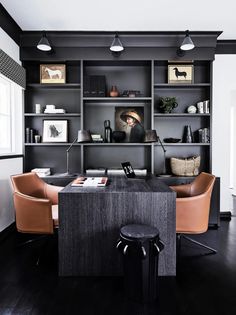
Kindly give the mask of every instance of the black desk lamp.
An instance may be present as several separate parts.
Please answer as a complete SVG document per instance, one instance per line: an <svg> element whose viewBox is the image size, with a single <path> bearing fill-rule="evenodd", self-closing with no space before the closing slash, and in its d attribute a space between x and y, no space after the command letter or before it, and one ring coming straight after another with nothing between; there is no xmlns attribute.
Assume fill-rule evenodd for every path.
<svg viewBox="0 0 236 315"><path fill-rule="evenodd" d="M66 173L63 173L62 176L67 176L73 175L75 174L70 173L69 166L69 153L71 149L75 143L76 142L81 143L88 142L92 142L92 138L90 132L91 131L83 130L79 130L78 132L78 136L77 136L66 150Z"/></svg>
<svg viewBox="0 0 236 315"><path fill-rule="evenodd" d="M74 175L70 173L69 168L69 152L73 146L76 141L77 143L78 138L76 137L68 148L67 147L66 154L66 171L65 176Z"/></svg>
<svg viewBox="0 0 236 315"><path fill-rule="evenodd" d="M162 148L164 157L163 169L163 173L158 175L158 176L167 177L171 176L172 175L168 175L166 172L166 150L162 143L161 139L160 138L159 136L158 139Z"/></svg>
<svg viewBox="0 0 236 315"><path fill-rule="evenodd" d="M167 177L172 176L167 174L166 173L166 150L159 136L157 136L156 130L146 130L145 133L145 138L144 142L157 142L159 141L163 151L164 155L163 172L163 173L158 175L158 176Z"/></svg>

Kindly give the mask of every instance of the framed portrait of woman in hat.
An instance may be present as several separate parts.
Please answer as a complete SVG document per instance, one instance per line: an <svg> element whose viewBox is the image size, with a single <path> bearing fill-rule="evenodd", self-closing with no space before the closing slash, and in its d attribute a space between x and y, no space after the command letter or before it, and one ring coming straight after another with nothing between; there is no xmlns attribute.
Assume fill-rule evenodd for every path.
<svg viewBox="0 0 236 315"><path fill-rule="evenodd" d="M145 132L143 125L144 121L144 108L142 107L131 107L133 108L125 107L115 107L115 129L119 131L123 131L126 133L126 137L125 142L129 142L136 143L144 142Z"/></svg>

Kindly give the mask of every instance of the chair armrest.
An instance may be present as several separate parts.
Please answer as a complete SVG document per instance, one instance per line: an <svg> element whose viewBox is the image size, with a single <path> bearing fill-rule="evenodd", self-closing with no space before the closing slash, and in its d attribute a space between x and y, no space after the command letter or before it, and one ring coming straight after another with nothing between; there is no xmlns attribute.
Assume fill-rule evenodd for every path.
<svg viewBox="0 0 236 315"><path fill-rule="evenodd" d="M52 210L51 205L52 207L52 203L50 200L46 199L31 197L18 192L15 192L13 196L14 200L14 204L16 213L16 224L18 232L28 233L51 234L53 233L53 227Z"/></svg>
<svg viewBox="0 0 236 315"><path fill-rule="evenodd" d="M190 196L191 186L191 184L182 184L184 185L168 186L177 193L177 198Z"/></svg>
<svg viewBox="0 0 236 315"><path fill-rule="evenodd" d="M58 204L58 192L62 190L65 187L51 185L49 184L45 184L45 195L52 203L54 205Z"/></svg>

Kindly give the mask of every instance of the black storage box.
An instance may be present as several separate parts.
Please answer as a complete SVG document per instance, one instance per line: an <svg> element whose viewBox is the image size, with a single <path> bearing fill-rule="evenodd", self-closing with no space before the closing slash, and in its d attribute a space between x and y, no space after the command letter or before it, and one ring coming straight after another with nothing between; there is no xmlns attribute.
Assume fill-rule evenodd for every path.
<svg viewBox="0 0 236 315"><path fill-rule="evenodd" d="M84 97L105 97L106 95L106 80L105 76L91 75L93 76L85 76L84 79Z"/></svg>

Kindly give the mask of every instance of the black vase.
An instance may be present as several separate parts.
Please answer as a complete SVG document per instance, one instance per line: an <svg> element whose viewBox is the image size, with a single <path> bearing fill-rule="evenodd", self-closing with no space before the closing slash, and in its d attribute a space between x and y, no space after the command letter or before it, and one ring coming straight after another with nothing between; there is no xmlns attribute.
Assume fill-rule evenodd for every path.
<svg viewBox="0 0 236 315"><path fill-rule="evenodd" d="M104 142L109 143L113 142L112 141L112 129L110 127L110 120L105 120L104 123Z"/></svg>
<svg viewBox="0 0 236 315"><path fill-rule="evenodd" d="M184 131L183 142L186 143L192 143L193 141L193 135L191 130L191 126L190 125L186 125Z"/></svg>

